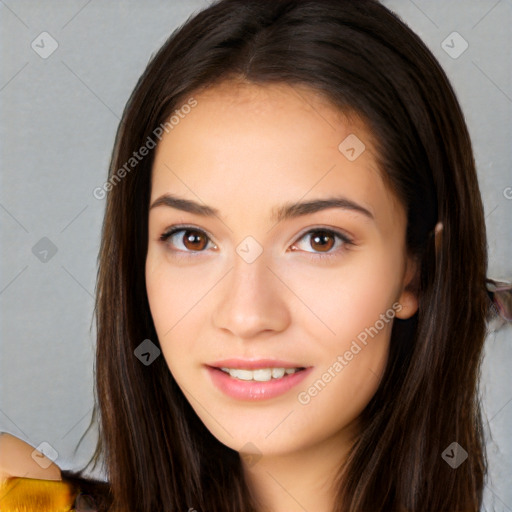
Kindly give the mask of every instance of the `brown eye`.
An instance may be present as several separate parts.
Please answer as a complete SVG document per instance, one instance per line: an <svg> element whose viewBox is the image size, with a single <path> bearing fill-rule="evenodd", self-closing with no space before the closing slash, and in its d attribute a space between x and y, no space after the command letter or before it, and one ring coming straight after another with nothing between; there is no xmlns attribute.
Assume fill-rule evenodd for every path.
<svg viewBox="0 0 512 512"><path fill-rule="evenodd" d="M334 236L330 232L326 231L316 231L314 236L311 236L310 241L311 247L318 251L322 252L326 252L330 250L334 245Z"/></svg>
<svg viewBox="0 0 512 512"><path fill-rule="evenodd" d="M187 252L203 252L207 246L210 238L201 230L190 228L176 228L167 233L163 234L160 238L161 241L164 241L178 251Z"/></svg>
<svg viewBox="0 0 512 512"><path fill-rule="evenodd" d="M299 241L292 246L292 250L296 251L299 249L304 252L308 253L313 257L321 258L324 257L334 257L342 252L348 246L353 244L352 240L342 233L336 231L325 229L313 229L302 236ZM301 248L300 246L305 239L305 247Z"/></svg>
<svg viewBox="0 0 512 512"><path fill-rule="evenodd" d="M182 238L183 243L186 248L192 250L202 250L206 247L207 243L206 238L202 233L198 231L188 230L184 230L184 234Z"/></svg>

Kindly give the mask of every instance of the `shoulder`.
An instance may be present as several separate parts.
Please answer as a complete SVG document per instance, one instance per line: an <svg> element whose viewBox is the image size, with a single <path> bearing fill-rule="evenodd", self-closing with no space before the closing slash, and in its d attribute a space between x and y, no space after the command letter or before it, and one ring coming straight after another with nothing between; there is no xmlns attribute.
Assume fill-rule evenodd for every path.
<svg viewBox="0 0 512 512"><path fill-rule="evenodd" d="M21 477L51 480L62 480L61 469L52 461L43 454L36 451L34 447L15 436L8 433L0 432L0 483L11 477Z"/></svg>
<svg viewBox="0 0 512 512"><path fill-rule="evenodd" d="M107 482L84 476L81 471L63 470L41 453L36 451L34 447L17 437L7 433L0 432L0 487L11 478L16 477L46 480L58 480L71 485L79 492L83 499L92 500L98 511L107 511L112 503L112 496L110 486Z"/></svg>

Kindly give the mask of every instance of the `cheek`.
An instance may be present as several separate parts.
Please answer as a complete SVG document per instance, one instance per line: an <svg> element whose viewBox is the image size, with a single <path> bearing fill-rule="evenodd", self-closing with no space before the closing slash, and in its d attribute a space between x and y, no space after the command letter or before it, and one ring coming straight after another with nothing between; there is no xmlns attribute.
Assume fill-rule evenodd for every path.
<svg viewBox="0 0 512 512"><path fill-rule="evenodd" d="M300 301L294 299L295 320L308 331L308 338L317 340L318 346L329 352L342 349L366 329L372 327L378 321L378 330L389 334L392 322L380 322L381 315L390 309L400 295L401 273L401 254L390 254L383 251L376 251L371 254L350 254L345 263L335 267L316 267L303 265L299 268L292 265L279 269L284 281L289 284ZM392 308L388 316L395 317Z"/></svg>
<svg viewBox="0 0 512 512"><path fill-rule="evenodd" d="M163 336L161 342L165 340L165 335L171 335L169 331L181 322L201 299L212 284L204 269L194 268L181 268L175 264L170 263L163 252L155 249L149 251L146 262L146 287L151 313L155 327L159 336Z"/></svg>
<svg viewBox="0 0 512 512"><path fill-rule="evenodd" d="M315 340L317 345L314 353L316 370L297 392L297 402L302 408L305 420L312 429L328 429L334 432L356 419L367 405L379 387L388 359L390 337L395 313L387 293L353 295L350 301L342 294L334 298L335 306L329 305L328 311L324 311L325 317L336 334L327 336L317 336Z"/></svg>
<svg viewBox="0 0 512 512"><path fill-rule="evenodd" d="M170 275L169 267L161 256L155 251L149 250L146 262L146 287L149 305L152 318L155 328L164 356L168 350L168 341L173 337L175 328L184 313L183 309L186 298L183 297L183 283L179 283L179 274Z"/></svg>
<svg viewBox="0 0 512 512"><path fill-rule="evenodd" d="M397 306L396 300L399 295L401 270L399 266L400 255L374 254L370 257L359 259L352 264L322 273L314 272L301 274L297 288L307 300L308 308L316 314L309 313L301 323L302 328L308 332L306 338L314 340L313 363L318 369L302 387L297 400L303 405L316 404L311 409L331 410L329 404L339 404L336 415L342 410L345 420L356 417L366 405L377 389L387 362L390 336ZM334 420L328 413L329 421Z"/></svg>
<svg viewBox="0 0 512 512"><path fill-rule="evenodd" d="M184 343L177 343L180 332L181 324L187 323L179 320L186 314L184 309L186 301L176 293L180 285L173 281L169 281L165 272L161 272L155 266L151 272L147 272L146 281L148 300L153 321L162 353L169 370L177 382L181 382L184 376L181 375L180 370L186 357L186 352L190 353L190 347L187 339ZM187 332L190 337L190 325Z"/></svg>
<svg viewBox="0 0 512 512"><path fill-rule="evenodd" d="M146 262L146 287L149 305L151 314L162 352L172 373L178 378L185 366L183 363L192 359L201 354L201 348L196 340L201 338L199 333L204 323L204 300L218 279L218 275L206 272L202 266L185 268L170 264L167 258L157 250L149 250ZM188 371L184 373L190 375Z"/></svg>

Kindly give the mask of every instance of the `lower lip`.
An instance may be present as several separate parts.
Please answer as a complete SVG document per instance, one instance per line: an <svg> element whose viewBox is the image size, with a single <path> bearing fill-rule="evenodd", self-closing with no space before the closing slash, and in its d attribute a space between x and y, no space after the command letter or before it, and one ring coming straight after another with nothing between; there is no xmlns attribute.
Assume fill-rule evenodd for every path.
<svg viewBox="0 0 512 512"><path fill-rule="evenodd" d="M298 372L287 375L279 379L273 379L265 382L240 380L232 377L228 374L219 369L208 366L206 367L215 386L227 395L233 398L252 401L269 399L281 395L285 393L302 382L311 371L313 367L310 367Z"/></svg>

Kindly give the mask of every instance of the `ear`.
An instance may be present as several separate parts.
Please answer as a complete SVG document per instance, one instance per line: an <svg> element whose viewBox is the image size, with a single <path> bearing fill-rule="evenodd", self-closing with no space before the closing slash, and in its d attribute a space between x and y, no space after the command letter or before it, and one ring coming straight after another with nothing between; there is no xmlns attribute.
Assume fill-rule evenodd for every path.
<svg viewBox="0 0 512 512"><path fill-rule="evenodd" d="M406 271L404 276L401 294L397 302L403 307L401 309L396 311L396 316L400 319L407 319L413 316L418 311L418 298L419 276L419 265L417 260L411 256L407 257Z"/></svg>
<svg viewBox="0 0 512 512"><path fill-rule="evenodd" d="M417 259L408 255L406 271L404 276L402 292L398 301L402 308L396 312L396 317L403 319L407 319L414 315L418 309L419 277L419 263ZM434 237L436 257L438 256L442 243L443 227L444 227L442 222L438 222L431 234Z"/></svg>

